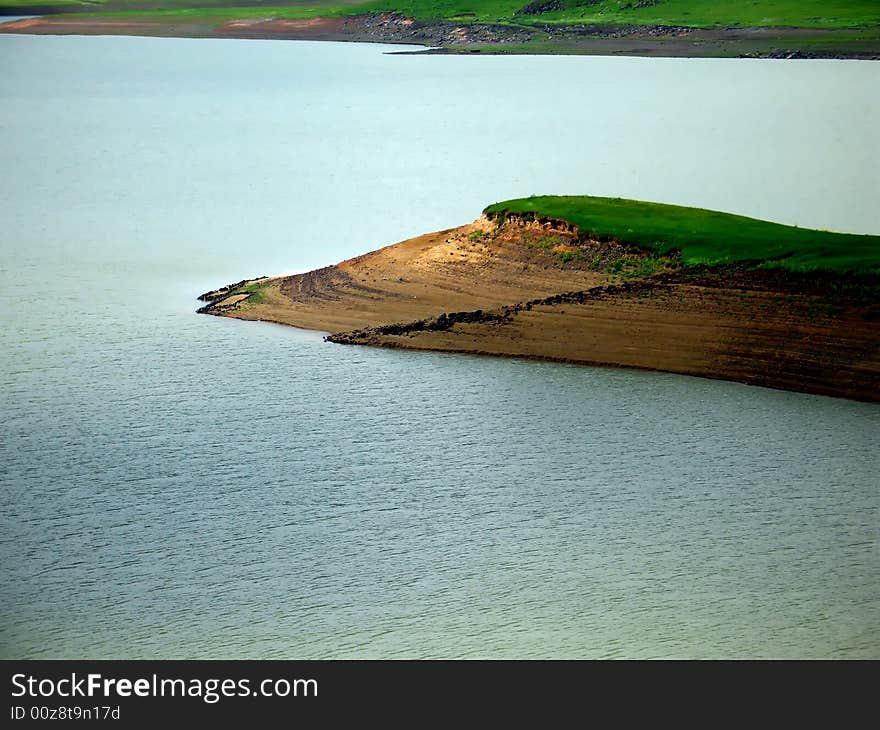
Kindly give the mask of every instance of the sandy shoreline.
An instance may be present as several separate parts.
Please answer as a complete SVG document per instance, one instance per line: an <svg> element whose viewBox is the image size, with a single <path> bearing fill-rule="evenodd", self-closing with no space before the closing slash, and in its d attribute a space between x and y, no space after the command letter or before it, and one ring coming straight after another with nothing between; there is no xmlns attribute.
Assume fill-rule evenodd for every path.
<svg viewBox="0 0 880 730"><path fill-rule="evenodd" d="M250 320L262 320L332 333L327 339L336 343L524 358L572 363L658 370L867 401L880 401L880 304L876 297L876 278L832 275L797 275L777 270L750 271L742 266L678 269L673 261L663 262L648 275L627 276L626 271L637 271L644 253L618 243L576 240L577 233L565 224L510 219L500 225L484 217L466 226L421 236L310 273L250 280L204 295L204 313ZM568 257L576 242L589 254L573 261Z"/></svg>
<svg viewBox="0 0 880 730"><path fill-rule="evenodd" d="M656 26L560 26L552 25L532 26L480 23L458 24L448 21L420 22L394 12L328 18L282 19L268 17L216 18L194 15L185 19L158 15L115 17L44 16L16 21L0 25L0 33L63 35L122 35L191 38L224 38L370 42L420 46L412 52L445 53L605 55L712 58L716 57L880 59L880 29L860 30L839 30L784 28L695 28Z"/></svg>

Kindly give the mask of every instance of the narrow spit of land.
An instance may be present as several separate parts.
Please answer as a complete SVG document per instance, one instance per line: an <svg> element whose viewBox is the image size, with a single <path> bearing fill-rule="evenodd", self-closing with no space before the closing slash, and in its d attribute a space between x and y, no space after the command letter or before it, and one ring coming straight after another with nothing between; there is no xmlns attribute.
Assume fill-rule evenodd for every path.
<svg viewBox="0 0 880 730"><path fill-rule="evenodd" d="M717 212L625 200L574 196L530 198L491 205L471 224L414 238L305 274L244 280L201 296L204 313L250 320L264 320L332 333L327 339L337 343L531 358L554 361L650 369L732 380L772 387L870 401L880 401L880 238L800 229Z"/></svg>

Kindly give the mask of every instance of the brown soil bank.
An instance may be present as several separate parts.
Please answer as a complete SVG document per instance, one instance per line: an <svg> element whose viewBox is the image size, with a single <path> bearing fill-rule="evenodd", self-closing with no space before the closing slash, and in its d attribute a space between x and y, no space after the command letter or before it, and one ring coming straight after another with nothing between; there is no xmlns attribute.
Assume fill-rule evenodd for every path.
<svg viewBox="0 0 880 730"><path fill-rule="evenodd" d="M143 17L109 14L102 17L67 15L33 18L2 24L0 33L157 36L162 37L275 39L374 42L431 46L429 53L554 54L683 57L828 58L880 59L880 28L851 29L779 28L695 28L668 26L608 25L526 25L443 21L418 21L394 12L350 16L297 19L273 18L269 9L261 18L245 11L240 19L194 13L181 16L146 12Z"/></svg>
<svg viewBox="0 0 880 730"><path fill-rule="evenodd" d="M531 358L576 363L649 369L731 380L770 387L870 401L880 401L880 283L876 276L800 275L780 270L750 270L745 266L682 269L673 258L658 258L616 242L585 240L566 222L508 219L500 224L484 217L472 224L408 240L320 270L292 276L243 281L201 297L209 303L200 312L251 320L265 320L333 333L327 339L337 343Z"/></svg>

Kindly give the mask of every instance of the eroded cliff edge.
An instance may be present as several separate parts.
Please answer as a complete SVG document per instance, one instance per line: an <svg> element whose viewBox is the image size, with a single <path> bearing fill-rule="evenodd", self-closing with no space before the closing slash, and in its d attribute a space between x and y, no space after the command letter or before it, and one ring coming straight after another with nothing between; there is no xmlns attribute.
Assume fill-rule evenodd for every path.
<svg viewBox="0 0 880 730"><path fill-rule="evenodd" d="M796 272L744 262L707 266L684 265L675 251L664 254L581 230L571 222L534 215L486 214L471 224L421 236L309 273L247 280L201 296L207 303L199 312L243 319L269 321L332 333L326 339L338 343L530 358L574 363L652 369L866 401L880 401L880 278L874 273Z"/></svg>

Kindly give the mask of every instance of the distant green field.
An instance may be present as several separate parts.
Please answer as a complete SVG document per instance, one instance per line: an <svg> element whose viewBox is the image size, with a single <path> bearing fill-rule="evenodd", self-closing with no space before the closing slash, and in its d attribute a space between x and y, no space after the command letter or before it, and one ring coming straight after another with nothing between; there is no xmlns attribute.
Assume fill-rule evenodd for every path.
<svg viewBox="0 0 880 730"><path fill-rule="evenodd" d="M235 0L115 0L0 0L0 8L12 9L40 5L74 9L109 10L179 9L213 7L236 8L236 17L247 17L271 9L275 17L296 17L394 11L422 20L451 19L462 22L572 23L685 25L698 27L715 26L789 26L823 28L859 27L880 25L880 0L532 0L291 0L287 2L250 0L237 9Z"/></svg>
<svg viewBox="0 0 880 730"><path fill-rule="evenodd" d="M638 8L639 0L557 0L563 8L535 15L514 14L529 4L527 0L374 0L361 7L386 10L396 10L419 19L444 18L530 22L620 23L704 26L724 25L759 26L841 27L880 24L880 0L659 0ZM549 5L539 0L534 5Z"/></svg>
<svg viewBox="0 0 880 730"><path fill-rule="evenodd" d="M578 226L581 232L589 232L600 238L611 238L662 253L680 251L682 262L688 265L706 264L713 265L746 261L769 267L779 267L798 272L825 270L839 272L880 273L880 236L847 234L798 228L715 211L622 199L585 196L536 196L529 198L505 201L488 206L485 213L533 213L543 217L566 220Z"/></svg>

